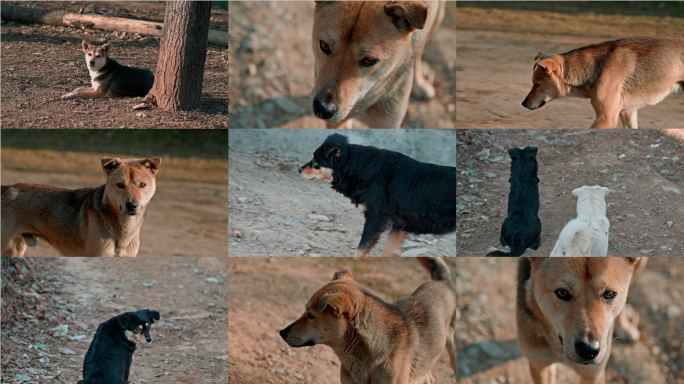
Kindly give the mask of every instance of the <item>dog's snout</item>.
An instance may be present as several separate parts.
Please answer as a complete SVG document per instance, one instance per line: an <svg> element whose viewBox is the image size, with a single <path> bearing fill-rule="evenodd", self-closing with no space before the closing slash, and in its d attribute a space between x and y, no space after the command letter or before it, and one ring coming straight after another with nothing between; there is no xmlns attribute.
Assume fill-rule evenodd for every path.
<svg viewBox="0 0 684 384"><path fill-rule="evenodd" d="M289 332L288 328L286 328L281 330L280 329L279 333L282 339L285 340Z"/></svg>
<svg viewBox="0 0 684 384"><path fill-rule="evenodd" d="M301 167L299 168L298 169L299 174L303 173L302 172L302 168Z"/></svg>
<svg viewBox="0 0 684 384"><path fill-rule="evenodd" d="M598 341L594 341L590 343L586 343L582 341L575 342L575 350L578 356L584 360L588 361L592 360L597 357L600 351L600 346Z"/></svg>
<svg viewBox="0 0 684 384"><path fill-rule="evenodd" d="M95 63L94 60L92 60L89 62L90 66L94 66Z"/></svg>
<svg viewBox="0 0 684 384"><path fill-rule="evenodd" d="M335 114L336 111L332 105L323 103L318 99L314 99L313 104L313 111L317 117L326 120L332 118Z"/></svg>
<svg viewBox="0 0 684 384"><path fill-rule="evenodd" d="M136 202L126 202L126 206L127 210L132 211L134 211L138 209L139 204Z"/></svg>
<svg viewBox="0 0 684 384"><path fill-rule="evenodd" d="M151 337L146 337L146 339L147 343L151 343L152 340Z"/></svg>

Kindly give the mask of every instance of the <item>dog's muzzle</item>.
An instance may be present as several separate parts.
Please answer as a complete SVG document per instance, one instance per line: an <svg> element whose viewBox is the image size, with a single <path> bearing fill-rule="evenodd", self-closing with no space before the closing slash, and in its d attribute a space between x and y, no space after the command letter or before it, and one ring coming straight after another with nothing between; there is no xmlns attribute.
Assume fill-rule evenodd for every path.
<svg viewBox="0 0 684 384"><path fill-rule="evenodd" d="M331 119L335 116L336 112L334 106L329 103L322 102L318 99L314 99L312 108L315 115L319 118L325 120Z"/></svg>

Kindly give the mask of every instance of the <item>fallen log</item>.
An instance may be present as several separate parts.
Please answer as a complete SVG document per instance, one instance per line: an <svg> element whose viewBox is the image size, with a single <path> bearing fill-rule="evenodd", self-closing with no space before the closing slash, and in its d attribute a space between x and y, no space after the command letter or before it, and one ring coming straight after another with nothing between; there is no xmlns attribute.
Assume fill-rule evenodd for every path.
<svg viewBox="0 0 684 384"><path fill-rule="evenodd" d="M13 21L21 23L33 23L67 27L96 29L97 30L136 33L147 36L161 37L163 30L163 23L160 23L92 14L80 14L63 11L57 11L35 8L30 8L4 4L0 4L2 19L6 21ZM208 42L216 45L228 46L228 32L209 29Z"/></svg>

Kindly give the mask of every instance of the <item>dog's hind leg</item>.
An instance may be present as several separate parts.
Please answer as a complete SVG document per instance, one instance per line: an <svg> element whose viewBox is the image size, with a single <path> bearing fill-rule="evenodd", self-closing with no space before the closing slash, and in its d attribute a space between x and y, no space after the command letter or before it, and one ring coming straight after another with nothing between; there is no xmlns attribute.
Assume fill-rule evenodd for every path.
<svg viewBox="0 0 684 384"><path fill-rule="evenodd" d="M455 334L453 337L449 337L447 338L446 347L450 360L450 365L453 371L455 376L456 376L456 345Z"/></svg>
<svg viewBox="0 0 684 384"><path fill-rule="evenodd" d="M630 304L626 304L622 311L620 313L615 323L615 333L624 340L631 343L638 341L640 338L640 333L637 327L639 322L640 317L638 312L636 312Z"/></svg>
<svg viewBox="0 0 684 384"><path fill-rule="evenodd" d="M396 255L398 250L399 250L406 235L406 231L396 229L392 229L389 235L385 248L383 252L383 257L391 257Z"/></svg>
<svg viewBox="0 0 684 384"><path fill-rule="evenodd" d="M631 128L632 129L638 129L638 110L633 110L629 111L620 111L620 118L623 128L627 129Z"/></svg>
<svg viewBox="0 0 684 384"><path fill-rule="evenodd" d="M353 257L361 257L368 256L373 248L376 244L381 234L384 230L384 225L383 221L379 220L366 220L363 231L362 236L356 251Z"/></svg>

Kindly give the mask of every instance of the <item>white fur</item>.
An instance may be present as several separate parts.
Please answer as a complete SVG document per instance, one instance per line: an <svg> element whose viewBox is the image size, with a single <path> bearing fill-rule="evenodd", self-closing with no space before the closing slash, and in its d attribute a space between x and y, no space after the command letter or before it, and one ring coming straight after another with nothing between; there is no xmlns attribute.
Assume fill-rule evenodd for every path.
<svg viewBox="0 0 684 384"><path fill-rule="evenodd" d="M606 207L605 196L609 193L609 189L601 186L584 186L573 191L573 195L578 198L577 207L577 218L571 220L563 229L550 255L552 257L576 257L599 256L607 256L610 223L606 216Z"/></svg>

